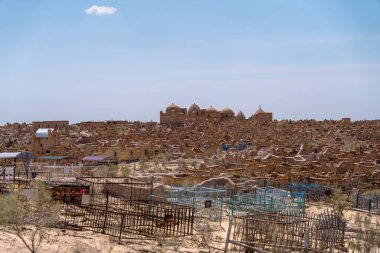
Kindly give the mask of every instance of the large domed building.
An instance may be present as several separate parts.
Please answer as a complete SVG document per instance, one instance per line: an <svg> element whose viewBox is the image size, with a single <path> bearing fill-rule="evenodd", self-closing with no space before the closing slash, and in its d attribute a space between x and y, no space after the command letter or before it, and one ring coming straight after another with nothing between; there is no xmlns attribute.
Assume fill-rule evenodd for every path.
<svg viewBox="0 0 380 253"><path fill-rule="evenodd" d="M244 120L245 118L246 120L246 118L243 112L241 111L239 111L236 116L236 118Z"/></svg>
<svg viewBox="0 0 380 253"><path fill-rule="evenodd" d="M201 115L201 110L199 106L197 104L193 103L189 108L188 113L188 115Z"/></svg>
<svg viewBox="0 0 380 253"><path fill-rule="evenodd" d="M187 109L185 108L181 108L175 104L173 103L166 108L165 112L161 111L160 112L160 123L174 126L178 126L183 125L183 124L186 120L187 114Z"/></svg>
<svg viewBox="0 0 380 253"><path fill-rule="evenodd" d="M262 109L260 104L258 111L257 109L256 111L253 115L253 116L256 115L260 114L265 113Z"/></svg>
<svg viewBox="0 0 380 253"><path fill-rule="evenodd" d="M167 107L165 111L167 112L165 113L173 113L180 112L181 108L175 104L173 103L171 104Z"/></svg>
<svg viewBox="0 0 380 253"><path fill-rule="evenodd" d="M235 114L232 109L228 108L227 106L226 108L222 109L220 113L221 118L234 118L235 116Z"/></svg>
<svg viewBox="0 0 380 253"><path fill-rule="evenodd" d="M217 110L212 106L211 106L207 109L206 110L206 117L209 118L218 118L219 116L219 114Z"/></svg>
<svg viewBox="0 0 380 253"><path fill-rule="evenodd" d="M245 115L240 111L235 115L234 111L230 108L226 107L220 111L212 106L206 109L201 109L195 102L188 108L182 108L173 103L172 103L165 109L165 112L160 111L160 124L163 124L171 126L183 126L185 122L204 121L210 120L214 121L233 120L233 119L244 120L246 119ZM264 123L272 120L272 113L268 113L263 111L261 107L250 117L256 122L260 122Z"/></svg>
<svg viewBox="0 0 380 253"><path fill-rule="evenodd" d="M273 120L273 116L272 112L266 112L261 108L261 104L259 107L259 108L251 117L252 120L258 123L262 123L271 122Z"/></svg>

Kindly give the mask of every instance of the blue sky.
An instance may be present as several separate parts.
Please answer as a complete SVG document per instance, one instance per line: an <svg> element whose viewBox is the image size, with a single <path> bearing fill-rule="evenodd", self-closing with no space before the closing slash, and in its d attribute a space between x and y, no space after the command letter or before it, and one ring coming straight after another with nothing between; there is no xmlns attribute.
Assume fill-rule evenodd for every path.
<svg viewBox="0 0 380 253"><path fill-rule="evenodd" d="M272 111L276 119L292 118L295 112L296 118L337 119L348 117L355 119L380 119L380 0L374 0L213 0L135 0L105 1L67 0L54 1L48 0L0 0L0 125L9 122L30 122L34 120L68 119L73 122L92 120L123 119L134 120L159 120L159 112L172 102L187 108L194 102L204 108L212 105L218 109L229 106L236 112L241 110L249 117L261 104L264 110ZM102 15L96 12L99 6L111 7Z"/></svg>

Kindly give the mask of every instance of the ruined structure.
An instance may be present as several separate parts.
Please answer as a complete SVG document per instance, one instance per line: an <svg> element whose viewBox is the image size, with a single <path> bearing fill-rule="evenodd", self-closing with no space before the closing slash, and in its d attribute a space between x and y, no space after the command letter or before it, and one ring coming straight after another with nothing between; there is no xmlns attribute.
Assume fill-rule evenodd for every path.
<svg viewBox="0 0 380 253"><path fill-rule="evenodd" d="M36 121L32 123L33 130L35 133L38 129L43 128L51 128L59 130L62 133L66 134L68 130L69 126L69 121L65 120L61 120L63 121Z"/></svg>
<svg viewBox="0 0 380 253"><path fill-rule="evenodd" d="M57 128L38 128L34 134L32 136L32 150L34 154L39 155L49 155L53 153L51 148L55 147L60 146L60 142L61 136L60 130Z"/></svg>

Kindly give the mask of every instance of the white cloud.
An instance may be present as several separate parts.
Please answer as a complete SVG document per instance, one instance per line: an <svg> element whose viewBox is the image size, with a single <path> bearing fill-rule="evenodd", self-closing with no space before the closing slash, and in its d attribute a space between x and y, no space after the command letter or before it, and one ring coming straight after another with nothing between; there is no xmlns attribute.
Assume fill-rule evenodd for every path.
<svg viewBox="0 0 380 253"><path fill-rule="evenodd" d="M117 12L117 9L114 7L100 6L94 5L85 10L85 14L86 13L90 15L92 14L101 16L105 15L109 15L113 14Z"/></svg>

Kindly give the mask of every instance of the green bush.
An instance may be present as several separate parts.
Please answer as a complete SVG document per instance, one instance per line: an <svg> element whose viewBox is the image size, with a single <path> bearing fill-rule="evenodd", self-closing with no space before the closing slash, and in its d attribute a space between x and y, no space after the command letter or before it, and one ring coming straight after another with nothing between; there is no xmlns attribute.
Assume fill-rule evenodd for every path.
<svg viewBox="0 0 380 253"><path fill-rule="evenodd" d="M30 252L36 253L43 240L46 239L47 233L46 228L53 226L58 223L58 217L59 207L53 201L50 193L43 185L37 184L35 189L24 189L22 193L19 191L3 195L0 195L0 225L3 229L5 231L15 234L23 243Z"/></svg>

